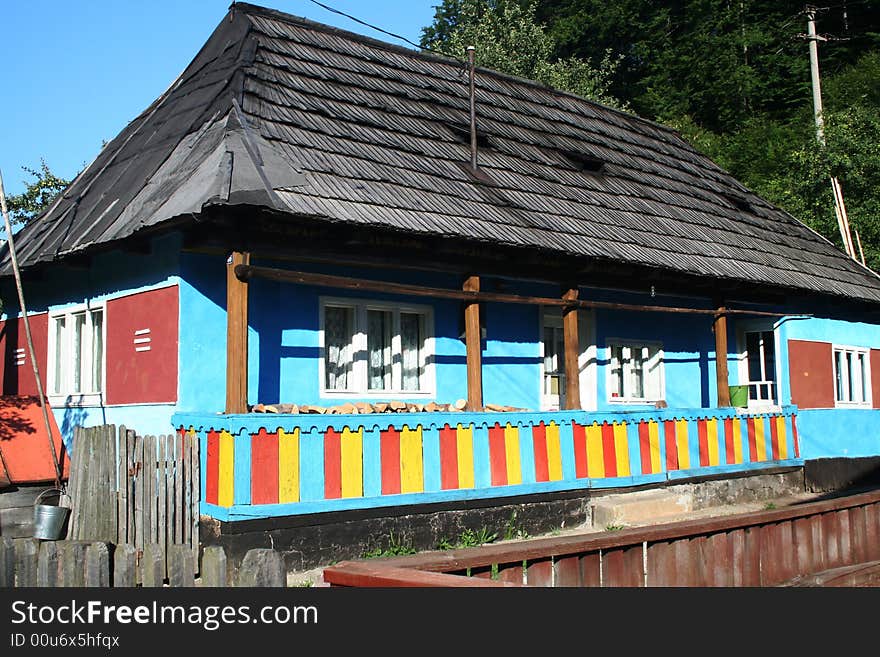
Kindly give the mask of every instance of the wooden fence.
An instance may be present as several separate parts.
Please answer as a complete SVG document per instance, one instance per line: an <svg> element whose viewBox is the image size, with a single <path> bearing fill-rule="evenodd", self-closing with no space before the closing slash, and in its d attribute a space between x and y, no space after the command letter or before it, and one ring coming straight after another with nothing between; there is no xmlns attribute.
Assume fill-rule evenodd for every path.
<svg viewBox="0 0 880 657"><path fill-rule="evenodd" d="M200 487L198 440L188 433L142 436L124 426L103 425L89 428L77 427L74 433L68 490L71 500L71 510L67 538L76 541L91 541L134 546L136 556L142 556L148 546L156 546L167 575L171 546L188 546L196 568L199 546L198 532Z"/></svg>
<svg viewBox="0 0 880 657"><path fill-rule="evenodd" d="M282 553L269 549L254 549L247 552L239 568L229 568L224 548L217 546L206 547L202 554L201 563L197 565L190 544L173 544L164 548L156 544L149 544L142 550L131 544L115 544L95 541L41 541L34 539L0 537L0 587L217 587L237 586L244 587L285 587L287 580Z"/></svg>
<svg viewBox="0 0 880 657"><path fill-rule="evenodd" d="M880 489L772 510L593 534L531 539L493 545L372 560L344 562L324 569L323 579L332 586L377 587L444 586L635 587L769 587L786 585L817 586L880 586Z"/></svg>

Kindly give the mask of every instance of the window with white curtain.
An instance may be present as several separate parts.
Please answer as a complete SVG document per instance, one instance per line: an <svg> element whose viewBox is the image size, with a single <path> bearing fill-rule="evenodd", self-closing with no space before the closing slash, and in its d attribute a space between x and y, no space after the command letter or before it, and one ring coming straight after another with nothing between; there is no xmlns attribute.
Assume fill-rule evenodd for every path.
<svg viewBox="0 0 880 657"><path fill-rule="evenodd" d="M608 399L613 402L654 402L664 398L663 347L658 343L646 343L631 341L612 340L607 343L609 357L608 376Z"/></svg>
<svg viewBox="0 0 880 657"><path fill-rule="evenodd" d="M334 298L326 298L321 300L321 391L328 396L362 395L405 396L430 395L434 393L432 315L430 307Z"/></svg>
<svg viewBox="0 0 880 657"><path fill-rule="evenodd" d="M870 384L870 361L868 349L834 345L833 350L833 358L835 389L835 403L839 406L856 406L871 407L872 403Z"/></svg>
<svg viewBox="0 0 880 657"><path fill-rule="evenodd" d="M104 307L91 308L79 307L63 311L50 313L47 384L50 398L57 403L61 400L84 404L100 403L104 385L105 356L104 343Z"/></svg>
<svg viewBox="0 0 880 657"><path fill-rule="evenodd" d="M549 410L558 410L565 407L565 397L564 334L561 313L545 311L542 315L542 371L543 375L542 392L542 408Z"/></svg>

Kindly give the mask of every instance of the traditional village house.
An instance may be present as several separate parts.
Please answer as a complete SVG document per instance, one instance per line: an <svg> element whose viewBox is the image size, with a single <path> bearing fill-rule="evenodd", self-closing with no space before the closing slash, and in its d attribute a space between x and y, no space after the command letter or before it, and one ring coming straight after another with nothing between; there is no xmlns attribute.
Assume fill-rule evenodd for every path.
<svg viewBox="0 0 880 657"><path fill-rule="evenodd" d="M108 144L47 212L15 236L39 364L57 423L69 443L74 426L114 423L146 433L192 432L202 443L202 513L226 526L241 520L293 518L330 511L376 510L652 484L683 478L802 466L807 459L880 456L880 278L824 238L747 189L667 127L533 82L477 68L472 78L467 63L421 53L253 5L235 3L194 60L160 97ZM3 254L3 394L35 394L7 254Z"/></svg>

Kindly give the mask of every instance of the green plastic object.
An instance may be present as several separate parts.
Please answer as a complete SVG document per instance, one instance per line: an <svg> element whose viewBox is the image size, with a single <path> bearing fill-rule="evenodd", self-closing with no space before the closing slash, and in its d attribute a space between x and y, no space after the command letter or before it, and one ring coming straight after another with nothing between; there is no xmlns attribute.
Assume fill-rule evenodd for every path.
<svg viewBox="0 0 880 657"><path fill-rule="evenodd" d="M730 386L730 402L733 407L739 407L744 408L748 406L749 390L749 386L745 385L738 385L734 386Z"/></svg>

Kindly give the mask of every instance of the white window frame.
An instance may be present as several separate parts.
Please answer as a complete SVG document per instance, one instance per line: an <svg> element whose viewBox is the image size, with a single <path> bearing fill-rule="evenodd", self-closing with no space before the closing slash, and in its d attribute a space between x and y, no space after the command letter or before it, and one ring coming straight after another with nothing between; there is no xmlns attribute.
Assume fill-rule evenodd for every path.
<svg viewBox="0 0 880 657"><path fill-rule="evenodd" d="M55 406L101 406L106 392L107 332L107 320L106 303L81 304L49 312L47 345L47 367L46 380L48 401ZM77 315L86 314L86 330L81 351L91 355L88 370L90 379L94 370L93 355L93 313L101 311L102 317L101 335L102 343L102 350L100 367L102 386L96 390L91 379L83 390L73 390L73 364L72 355L74 328L74 319ZM62 363L62 381L58 381L55 365L59 347L67 357ZM65 321L65 328L61 338L64 344L60 346L56 341L56 322L62 317Z"/></svg>
<svg viewBox="0 0 880 657"><path fill-rule="evenodd" d="M780 344L779 336L774 323L760 320L740 322L737 326L737 365L739 385L750 386L750 379L748 361L748 349L746 337L746 333L769 332L773 334L774 345L774 365L776 377L773 383L775 401L767 400L754 400L749 396L747 408L751 410L777 410L781 408L780 401L780 374L781 370L780 361ZM764 364L762 358L762 369Z"/></svg>
<svg viewBox="0 0 880 657"><path fill-rule="evenodd" d="M654 403L666 399L665 380L665 353L661 342L650 340L642 340L607 338L605 342L607 368L606 377L606 397L608 402L614 404L647 404ZM613 377L613 346L619 346L631 348L656 348L655 357L658 361L658 374L659 378L658 395L655 399L649 396L641 397L612 397ZM643 372L643 387L648 390L648 364L650 359L646 359Z"/></svg>
<svg viewBox="0 0 880 657"><path fill-rule="evenodd" d="M560 393L555 395L547 391L547 372L545 366L545 356L547 352L546 343L544 337L545 329L549 327L556 329L562 329L563 325L561 311L554 312L544 307L541 314L540 338L541 378L540 382L541 402L541 410L561 410L565 389L565 374L564 351L559 356L562 361L558 366L558 370L561 376L559 389Z"/></svg>
<svg viewBox="0 0 880 657"><path fill-rule="evenodd" d="M433 307L425 305L403 304L365 299L334 297L319 297L319 389L321 397L334 399L345 398L375 398L390 399L433 398L436 394L436 383L434 362L435 344ZM354 322L352 342L353 362L350 387L346 390L328 389L326 385L326 368L325 311L328 306L352 309ZM367 329L367 314L368 310L392 311L392 388L387 390L369 390L368 385L369 381ZM424 348L420 358L421 374L418 391L402 389L402 376L400 318L401 313L421 314L424 318Z"/></svg>
<svg viewBox="0 0 880 657"><path fill-rule="evenodd" d="M835 408L865 408L869 409L873 407L871 380L871 368L870 349L848 345L832 344L832 371L834 387ZM864 359L864 380L860 382L861 386L855 387L854 381L855 396L863 396L865 401L842 400L838 399L837 370L837 352L848 353L854 356L861 355Z"/></svg>

